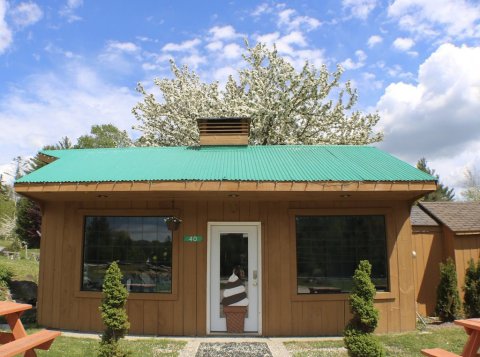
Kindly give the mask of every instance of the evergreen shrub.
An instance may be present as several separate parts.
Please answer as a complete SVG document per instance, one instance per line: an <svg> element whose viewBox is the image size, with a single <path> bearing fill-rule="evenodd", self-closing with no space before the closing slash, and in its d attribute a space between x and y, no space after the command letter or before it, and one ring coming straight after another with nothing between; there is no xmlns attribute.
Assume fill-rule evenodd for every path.
<svg viewBox="0 0 480 357"><path fill-rule="evenodd" d="M374 306L375 287L370 278L371 272L371 265L366 259L360 262L353 276L353 288L349 298L350 306L350 310L353 316L349 323L346 327L344 333L344 342L350 357L382 357L386 355L384 347L373 334L374 331L378 324L379 315L378 311Z"/></svg>
<svg viewBox="0 0 480 357"><path fill-rule="evenodd" d="M106 272L102 290L103 294L102 304L100 307L101 316L105 326L98 351L98 357L124 357L129 355L129 352L122 350L118 340L124 337L130 326L125 306L128 297L128 293L125 287L122 283L122 274L116 262L112 262Z"/></svg>
<svg viewBox="0 0 480 357"><path fill-rule="evenodd" d="M0 301L10 300L11 298L9 287L9 285L11 281L13 276L13 272L9 267L2 265L0 265Z"/></svg>
<svg viewBox="0 0 480 357"><path fill-rule="evenodd" d="M464 296L464 311L467 318L476 318L480 317L480 259L475 266L474 259L471 259L465 275Z"/></svg>
<svg viewBox="0 0 480 357"><path fill-rule="evenodd" d="M456 268L453 260L449 257L445 264L440 263L440 282L437 288L437 298L435 312L442 322L449 322L455 320L460 314L461 307L459 294L457 284L457 277Z"/></svg>

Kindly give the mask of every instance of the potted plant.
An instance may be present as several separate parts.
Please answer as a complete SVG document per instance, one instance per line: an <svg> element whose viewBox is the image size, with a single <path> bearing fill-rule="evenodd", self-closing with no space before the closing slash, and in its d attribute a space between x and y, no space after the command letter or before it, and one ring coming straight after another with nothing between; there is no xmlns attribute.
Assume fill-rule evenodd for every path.
<svg viewBox="0 0 480 357"><path fill-rule="evenodd" d="M176 217L172 216L170 217L165 218L165 223L166 223L169 230L172 231L176 231L179 227L182 221L182 220Z"/></svg>

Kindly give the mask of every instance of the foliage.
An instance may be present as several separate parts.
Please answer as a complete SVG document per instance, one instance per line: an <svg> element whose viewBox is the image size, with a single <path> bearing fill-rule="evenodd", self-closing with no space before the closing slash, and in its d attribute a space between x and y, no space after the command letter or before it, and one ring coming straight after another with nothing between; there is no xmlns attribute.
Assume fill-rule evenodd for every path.
<svg viewBox="0 0 480 357"><path fill-rule="evenodd" d="M35 202L27 198L22 197L18 200L17 205L16 233L20 241L23 241L27 243L29 247L33 247L38 248L40 245L40 237L39 233L41 229L41 214L39 205Z"/></svg>
<svg viewBox="0 0 480 357"><path fill-rule="evenodd" d="M130 326L125 306L128 297L128 293L121 281L122 275L117 263L113 261L106 272L103 287L103 295L102 304L100 308L102 320L106 327L103 333L98 352L98 357L120 357L129 355L120 346L119 341L125 334Z"/></svg>
<svg viewBox="0 0 480 357"><path fill-rule="evenodd" d="M478 261L476 267L473 259L471 259L465 275L464 296L464 312L468 318L476 318L480 317L480 260Z"/></svg>
<svg viewBox="0 0 480 357"><path fill-rule="evenodd" d="M467 201L473 201L480 202L480 173L475 167L472 169L466 169L465 174L464 185L466 188L462 193L463 198Z"/></svg>
<svg viewBox="0 0 480 357"><path fill-rule="evenodd" d="M13 275L13 271L8 267L2 264L0 266L0 301L10 300L10 295L9 286L8 286L12 279Z"/></svg>
<svg viewBox="0 0 480 357"><path fill-rule="evenodd" d="M381 141L383 134L372 132L380 118L378 114L364 114L353 109L358 99L357 94L348 81L342 84L341 79L343 71L340 66L331 74L324 65L318 69L306 62L298 72L286 59L280 56L275 48L271 50L264 44L259 43L252 48L246 42L246 52L243 56L244 65L235 76L229 77L223 90L218 82L208 83L202 82L199 76L186 66L179 68L172 59L171 64L172 78L155 79L154 83L161 92L162 97L160 102L139 83L137 90L145 97L131 110L140 123L137 127L143 134L139 141L142 145L160 145L164 146L195 145L199 142L199 135L196 123L196 118L215 117L251 117L250 144L261 145L286 144L366 144Z"/></svg>
<svg viewBox="0 0 480 357"><path fill-rule="evenodd" d="M103 148L126 147L133 146L132 140L129 137L126 131L122 131L112 124L106 124L102 125L93 125L91 128L91 135L84 135L79 137L75 146L75 148Z"/></svg>
<svg viewBox="0 0 480 357"><path fill-rule="evenodd" d="M344 333L344 342L350 356L355 357L385 356L385 352L383 347L376 338L373 333L378 323L379 315L378 311L374 306L375 287L371 280L371 264L366 260L362 260L355 272L353 278L353 285L352 292L349 299L350 305L350 310L353 316L349 323L346 327Z"/></svg>
<svg viewBox="0 0 480 357"><path fill-rule="evenodd" d="M439 181L439 176L434 169L430 169L427 165L427 161L425 158L421 158L417 163L417 168L422 171L435 177L437 181L437 187L436 191L430 193L424 196L421 200L424 201L452 201L455 195L454 193L454 189L444 185Z"/></svg>
<svg viewBox="0 0 480 357"><path fill-rule="evenodd" d="M437 298L435 311L440 320L444 322L452 321L460 315L460 301L457 283L457 277L456 268L453 260L449 257L445 264L440 263L440 281L437 290Z"/></svg>

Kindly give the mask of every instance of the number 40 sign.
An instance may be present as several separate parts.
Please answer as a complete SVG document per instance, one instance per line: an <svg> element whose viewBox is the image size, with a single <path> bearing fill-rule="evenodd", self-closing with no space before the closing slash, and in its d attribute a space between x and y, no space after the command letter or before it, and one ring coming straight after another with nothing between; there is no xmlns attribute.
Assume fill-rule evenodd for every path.
<svg viewBox="0 0 480 357"><path fill-rule="evenodd" d="M183 241L186 242L192 242L196 243L197 242L201 242L203 241L203 237L198 235L189 236L185 235L183 238Z"/></svg>

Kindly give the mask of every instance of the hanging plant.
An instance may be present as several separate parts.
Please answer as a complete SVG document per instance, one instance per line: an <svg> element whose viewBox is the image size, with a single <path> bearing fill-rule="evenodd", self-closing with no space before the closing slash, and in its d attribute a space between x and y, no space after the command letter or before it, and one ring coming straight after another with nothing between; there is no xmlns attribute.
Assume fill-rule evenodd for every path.
<svg viewBox="0 0 480 357"><path fill-rule="evenodd" d="M168 217L164 219L165 222L169 230L174 231L176 231L179 227L182 221L182 220L176 217L172 216L173 217Z"/></svg>

